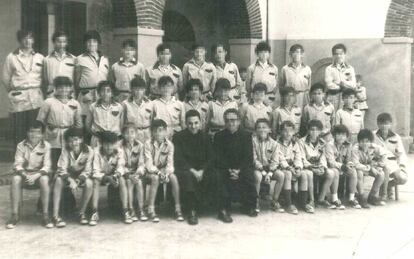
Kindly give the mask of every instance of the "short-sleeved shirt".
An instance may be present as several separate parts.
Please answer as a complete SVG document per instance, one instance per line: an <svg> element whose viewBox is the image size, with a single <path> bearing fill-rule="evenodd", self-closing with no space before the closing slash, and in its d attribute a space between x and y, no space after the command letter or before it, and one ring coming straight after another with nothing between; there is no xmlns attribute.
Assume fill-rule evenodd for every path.
<svg viewBox="0 0 414 259"><path fill-rule="evenodd" d="M356 93L355 108L362 110L367 110L368 108L367 100L366 89L364 86L357 86L356 89Z"/></svg>
<svg viewBox="0 0 414 259"><path fill-rule="evenodd" d="M90 88L97 87L98 83L108 79L109 67L109 62L107 58L99 53L99 58L98 60L93 56L87 53L84 53L77 57L77 61L76 66L81 67L81 72L79 84L79 89L86 88Z"/></svg>
<svg viewBox="0 0 414 259"><path fill-rule="evenodd" d="M173 80L174 84L174 93L182 90L183 86L183 78L182 74L181 69L176 66L172 64L162 65L157 61L153 66L146 68L145 78L149 88L150 95L155 96L160 96L160 92L158 86L158 80L163 76L169 76Z"/></svg>
<svg viewBox="0 0 414 259"><path fill-rule="evenodd" d="M82 127L81 111L81 107L78 101L74 99L70 99L65 103L55 97L51 97L46 99L44 103L40 109L37 118L37 120L43 123L46 127L45 134L45 138L50 144L54 148L61 148L65 145L64 138L64 133L69 127L74 126L78 128Z"/></svg>
<svg viewBox="0 0 414 259"><path fill-rule="evenodd" d="M108 106L103 105L99 99L97 102L93 103L90 107L90 112L88 116L90 116L89 120L92 122L91 127L91 131L94 133L105 131L110 131L117 134L117 135L121 135L121 129L123 122L124 115L123 114L123 109L122 105L116 102L113 102Z"/></svg>
<svg viewBox="0 0 414 259"><path fill-rule="evenodd" d="M400 135L392 131L389 131L389 133L386 139L383 138L380 133L379 130L373 131L374 135L374 143L384 148L387 152L387 159L393 161L391 160L395 160L400 166L405 167L407 166L407 158L405 149L402 141Z"/></svg>
<svg viewBox="0 0 414 259"><path fill-rule="evenodd" d="M291 121L295 126L295 133L299 133L302 114L301 108L295 105L290 109L287 107L281 107L281 106L277 108L273 111L273 124L272 128L275 134L279 134L282 122L287 121Z"/></svg>
<svg viewBox="0 0 414 259"><path fill-rule="evenodd" d="M337 110L335 118L335 124L339 124L343 125L347 127L350 133L355 135L359 133L360 130L364 128L364 120L362 112L358 109L352 108L344 108Z"/></svg>
<svg viewBox="0 0 414 259"><path fill-rule="evenodd" d="M291 63L287 65L286 65L281 69L280 80L281 84L280 87L293 87L296 91L300 92L307 91L310 89L311 80L311 76L312 72L310 67L306 65L302 64L297 67L296 67Z"/></svg>
<svg viewBox="0 0 414 259"><path fill-rule="evenodd" d="M238 109L238 105L235 101L229 100L222 102L215 100L216 101L211 101L208 103L209 107L208 112L208 119L207 123L209 129L220 129L224 128L225 123L224 120L223 115L224 117L224 112L229 109Z"/></svg>
<svg viewBox="0 0 414 259"><path fill-rule="evenodd" d="M144 149L145 161L145 167L148 173L154 173L159 171L163 171L167 174L171 174L174 173L174 147L171 141L165 139L162 143L158 143L158 142L151 139L145 143Z"/></svg>
<svg viewBox="0 0 414 259"><path fill-rule="evenodd" d="M342 165L346 165L348 162L352 162L352 145L350 142L346 141L343 144L339 145L338 144L334 142L330 143L327 143L325 149L325 153L328 165L328 167L332 168L341 169Z"/></svg>
<svg viewBox="0 0 414 259"><path fill-rule="evenodd" d="M255 130L255 124L258 119L267 119L271 124L272 122L272 108L269 106L264 104L246 103L241 106L240 111L242 123L243 126L247 131L252 132Z"/></svg>
<svg viewBox="0 0 414 259"><path fill-rule="evenodd" d="M276 141L269 137L263 141L259 139L255 134L252 138L253 144L253 156L254 160L255 168L258 169L265 167L269 167L269 171L274 171L277 169L284 159L284 156L280 152Z"/></svg>
<svg viewBox="0 0 414 259"><path fill-rule="evenodd" d="M140 142L136 140L134 141L132 145L131 145L124 140L120 141L120 148L123 152L121 153L124 155L125 165L126 172L133 174L137 173L144 174L145 170L144 149L144 145Z"/></svg>
<svg viewBox="0 0 414 259"><path fill-rule="evenodd" d="M153 103L145 97L139 105L132 97L131 97L126 100L122 102L122 104L124 111L124 120L125 124L129 123L133 123L136 127L137 131L137 139L143 143L150 138L150 126L153 119Z"/></svg>
<svg viewBox="0 0 414 259"><path fill-rule="evenodd" d="M286 168L290 166L292 166L296 168L303 168L302 153L300 146L298 142L293 140L288 143L284 143L284 141L279 138L277 142L279 151L283 157L283 160L281 160L281 166L282 168Z"/></svg>
<svg viewBox="0 0 414 259"><path fill-rule="evenodd" d="M186 101L184 104L185 110L185 112L187 112L191 110L195 110L199 112L200 114L201 119L202 129L205 129L206 125L207 116L208 110L208 103L200 100L197 104L194 103L190 101Z"/></svg>
<svg viewBox="0 0 414 259"><path fill-rule="evenodd" d="M123 153L122 149L116 149L111 155L107 155L103 153L102 147L96 147L94 150L93 166L92 167L93 171L92 172L92 177L101 180L103 176L122 175L125 173L125 162Z"/></svg>
<svg viewBox="0 0 414 259"><path fill-rule="evenodd" d="M341 90L340 83L342 81L344 82L346 87L348 88L355 89L356 85L356 81L355 72L354 68L350 65L346 63L342 63L344 64L332 64L325 68L325 81L327 88L327 92L328 94L333 91L333 93L338 92Z"/></svg>
<svg viewBox="0 0 414 259"><path fill-rule="evenodd" d="M130 81L136 77L140 77L145 80L145 70L144 65L134 59L132 62L128 62L121 58L120 60L112 65L110 74L111 79L115 84L116 89L122 92L130 92Z"/></svg>
<svg viewBox="0 0 414 259"><path fill-rule="evenodd" d="M241 80L237 65L231 62L225 62L224 65L215 64L216 72L216 77L217 79L221 78L225 78L229 80L232 89L238 88L241 84Z"/></svg>
<svg viewBox="0 0 414 259"><path fill-rule="evenodd" d="M33 51L28 54L23 53L19 48L7 56L3 68L3 73L2 80L8 92L8 99L10 103L10 112L13 113L37 109L43 104L43 95L41 89L44 57L40 54Z"/></svg>
<svg viewBox="0 0 414 259"><path fill-rule="evenodd" d="M88 179L92 174L92 165L94 154L94 152L92 148L85 144L82 144L80 155L76 156L74 152L66 148L63 148L59 159L57 165L57 174L62 177L66 175L74 179L78 178L80 176L84 176Z"/></svg>
<svg viewBox="0 0 414 259"><path fill-rule="evenodd" d="M202 65L198 65L194 59L192 59L183 65L183 81L184 85L191 79L200 79L203 85L203 94L212 93L214 92L215 83L216 79L216 68L212 63L204 61Z"/></svg>
<svg viewBox="0 0 414 259"><path fill-rule="evenodd" d="M246 88L247 92L251 92L255 84L260 83L264 83L267 87L267 94L276 94L278 79L278 70L277 66L269 62L263 64L258 61L255 63L250 65L247 70Z"/></svg>
<svg viewBox="0 0 414 259"><path fill-rule="evenodd" d="M382 147L376 144L372 143L368 148L366 151L362 150L359 146L359 144L355 144L353 147L352 152L352 161L354 164L356 169L359 170L363 169L366 165L382 168L385 166L385 160L387 155L386 150Z"/></svg>
<svg viewBox="0 0 414 259"><path fill-rule="evenodd" d="M310 140L309 136L307 136L301 139L300 140L300 145L302 152L302 156L304 168L306 168L313 165L320 165L326 168L327 168L327 162L325 152L326 145L325 141L321 138L320 137L315 146Z"/></svg>
<svg viewBox="0 0 414 259"><path fill-rule="evenodd" d="M185 126L185 109L183 103L179 101L174 98L172 98L168 101L162 98L159 98L153 101L153 119L160 119L165 121L167 125L171 130L170 133L172 137L172 131L181 131Z"/></svg>
<svg viewBox="0 0 414 259"><path fill-rule="evenodd" d="M306 105L303 111L303 122L306 126L309 121L312 120L320 120L323 126L322 133L325 134L329 133L334 122L335 114L334 107L331 103L327 102L324 102L321 106L319 106L313 103Z"/></svg>
<svg viewBox="0 0 414 259"><path fill-rule="evenodd" d="M74 72L76 61L76 57L68 52L64 53L61 57L56 51L54 51L46 57L45 56L44 63L44 72L47 90L48 94L54 92L54 87L53 82L56 77L60 76L64 76L70 78L74 82Z"/></svg>
<svg viewBox="0 0 414 259"><path fill-rule="evenodd" d="M18 144L16 148L15 158L13 168L16 173L22 171L28 174L37 172L41 170L47 173L51 173L52 169L51 164L51 148L50 144L46 141L40 141L36 146L32 146L27 140L24 140Z"/></svg>

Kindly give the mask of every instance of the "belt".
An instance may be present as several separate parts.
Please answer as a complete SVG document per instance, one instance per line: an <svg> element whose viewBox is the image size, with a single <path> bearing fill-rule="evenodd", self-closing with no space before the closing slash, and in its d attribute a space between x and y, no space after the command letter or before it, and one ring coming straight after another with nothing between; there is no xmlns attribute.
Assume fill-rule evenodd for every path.
<svg viewBox="0 0 414 259"><path fill-rule="evenodd" d="M330 95L335 95L340 93L341 91L341 89L329 89L325 92Z"/></svg>
<svg viewBox="0 0 414 259"><path fill-rule="evenodd" d="M130 90L123 90L117 89L115 90L119 93L130 93Z"/></svg>
<svg viewBox="0 0 414 259"><path fill-rule="evenodd" d="M137 127L138 130L144 130L150 128L150 126L145 126L147 127Z"/></svg>
<svg viewBox="0 0 414 259"><path fill-rule="evenodd" d="M365 102L367 100L355 100L355 102Z"/></svg>
<svg viewBox="0 0 414 259"><path fill-rule="evenodd" d="M47 126L48 128L53 130L53 129L57 128L62 129L66 129L70 127L71 126L57 126L49 124Z"/></svg>
<svg viewBox="0 0 414 259"><path fill-rule="evenodd" d="M39 88L40 90L40 86L30 86L26 87L14 87L10 90L13 91L21 91L33 89L37 89Z"/></svg>
<svg viewBox="0 0 414 259"><path fill-rule="evenodd" d="M310 90L305 89L307 90L295 90L296 94L297 93L310 92L308 91Z"/></svg>
<svg viewBox="0 0 414 259"><path fill-rule="evenodd" d="M397 160L397 158L395 157L389 157L386 159L391 160Z"/></svg>

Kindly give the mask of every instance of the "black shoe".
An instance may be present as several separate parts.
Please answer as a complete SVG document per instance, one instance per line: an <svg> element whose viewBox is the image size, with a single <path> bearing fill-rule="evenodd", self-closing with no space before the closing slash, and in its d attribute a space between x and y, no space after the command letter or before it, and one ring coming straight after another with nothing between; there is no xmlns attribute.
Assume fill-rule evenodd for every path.
<svg viewBox="0 0 414 259"><path fill-rule="evenodd" d="M225 223L232 223L233 221L233 220L230 214L225 210L221 210L218 214L218 219L224 222Z"/></svg>
<svg viewBox="0 0 414 259"><path fill-rule="evenodd" d="M190 215L189 213L188 220L187 218L189 224L192 225L197 225L198 223L198 219L197 212L195 210L191 210Z"/></svg>
<svg viewBox="0 0 414 259"><path fill-rule="evenodd" d="M254 208L250 209L249 208L247 215L251 217L257 217L258 215L258 211L257 213L256 209L252 209Z"/></svg>

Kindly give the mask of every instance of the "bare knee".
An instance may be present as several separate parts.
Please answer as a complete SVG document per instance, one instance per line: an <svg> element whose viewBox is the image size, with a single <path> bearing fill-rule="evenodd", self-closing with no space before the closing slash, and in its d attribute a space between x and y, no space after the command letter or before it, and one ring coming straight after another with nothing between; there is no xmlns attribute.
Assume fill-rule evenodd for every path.
<svg viewBox="0 0 414 259"><path fill-rule="evenodd" d="M46 175L42 175L41 177L40 175L39 181L40 185L44 186L44 187L49 185L49 177Z"/></svg>
<svg viewBox="0 0 414 259"><path fill-rule="evenodd" d="M284 182L285 176L284 172L280 170L277 170L275 171L273 176L276 181L281 183Z"/></svg>
<svg viewBox="0 0 414 259"><path fill-rule="evenodd" d="M261 172L256 170L254 176L255 174L255 180L256 184L257 184L261 183L262 179L263 176L262 176Z"/></svg>
<svg viewBox="0 0 414 259"><path fill-rule="evenodd" d="M12 185L15 186L20 186L22 182L22 177L19 175L14 175L12 178Z"/></svg>

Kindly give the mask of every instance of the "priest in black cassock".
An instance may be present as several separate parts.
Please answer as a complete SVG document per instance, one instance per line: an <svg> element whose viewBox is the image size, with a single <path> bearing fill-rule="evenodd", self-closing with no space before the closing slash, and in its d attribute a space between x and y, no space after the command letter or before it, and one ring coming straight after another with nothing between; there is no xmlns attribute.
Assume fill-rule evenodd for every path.
<svg viewBox="0 0 414 259"><path fill-rule="evenodd" d="M255 183L253 157L252 135L240 128L240 117L239 112L235 109L229 109L224 112L225 129L217 133L214 137L215 167L217 178L218 204L219 208L218 218L227 224L233 221L230 213L231 207L231 194L234 189L238 190L237 193L245 211L250 216L254 217L258 215L256 209L257 193L255 187Z"/></svg>

